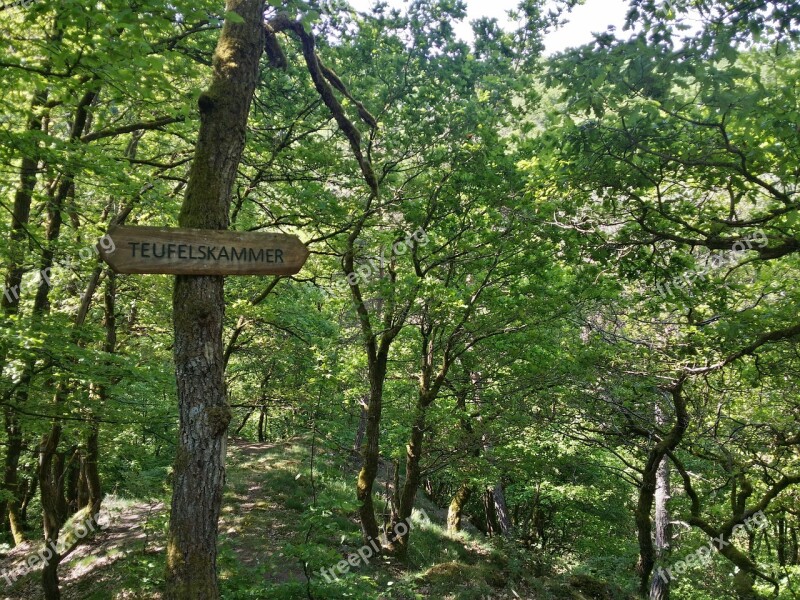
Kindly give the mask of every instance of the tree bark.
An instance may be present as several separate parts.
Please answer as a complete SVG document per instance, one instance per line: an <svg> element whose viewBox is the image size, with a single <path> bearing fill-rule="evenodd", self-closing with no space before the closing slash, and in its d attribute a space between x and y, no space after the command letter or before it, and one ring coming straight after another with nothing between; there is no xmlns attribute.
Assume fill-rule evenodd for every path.
<svg viewBox="0 0 800 600"><path fill-rule="evenodd" d="M81 483L82 459L69 461L65 474L66 482L67 516L74 514L81 507L80 502L81 491L80 490Z"/></svg>
<svg viewBox="0 0 800 600"><path fill-rule="evenodd" d="M465 506L472 494L472 487L468 481L463 481L449 505L447 523L448 531L453 532L461 530L461 520ZM468 439L472 442L475 436L474 428L467 414L467 407L466 403L468 391L464 389L456 394L456 406L462 416L459 417L460 424ZM472 385L473 397L477 404L480 401L479 375L471 372L470 379ZM472 454L475 458L479 457L483 446L475 443Z"/></svg>
<svg viewBox="0 0 800 600"><path fill-rule="evenodd" d="M267 391L268 385L273 373L271 369L263 378L260 384L261 393L258 401L254 403L237 428L234 435L238 436L249 420L257 408L260 410L258 428L258 442L264 442L263 428L266 408L265 407L268 400ZM227 367L229 357L236 337L238 337L237 331L243 331L245 324L244 320L240 318L239 323L232 339L229 343L225 353L225 366Z"/></svg>
<svg viewBox="0 0 800 600"><path fill-rule="evenodd" d="M421 477L421 461L426 428L427 413L437 398L451 366L453 342L460 331L460 326L456 327L440 350L441 354L439 369L435 369L437 360L437 345L435 340L439 337L437 331L440 326L432 321L426 308L420 327L421 349L420 379L410 439L407 446L406 475L400 501L399 522L406 524L406 531L397 539L399 552L403 557L407 554L410 531L410 519ZM480 392L476 386L476 394Z"/></svg>
<svg viewBox="0 0 800 600"><path fill-rule="evenodd" d="M447 524L447 528L448 532L453 533L457 532L461 530L461 520L464 508L471 495L471 489L468 483L464 482L459 487L452 499L448 509Z"/></svg>
<svg viewBox="0 0 800 600"><path fill-rule="evenodd" d="M655 564L656 554L653 542L651 512L655 500L657 473L663 458L675 449L681 441L689 423L689 418L683 394L684 375L669 389L673 402L675 413L675 422L672 427L653 447L650 451L642 475L642 483L639 490L639 495L636 508L634 512L639 548L639 560L637 566L637 572L639 576L639 592L642 597L648 597L650 589L650 577Z"/></svg>
<svg viewBox="0 0 800 600"><path fill-rule="evenodd" d="M21 505L20 506L20 515L23 522L27 522L27 511L31 501L32 501L38 491L38 465L34 464L31 469L28 479L29 482ZM34 459L38 459L38 449L37 447L33 453Z"/></svg>
<svg viewBox="0 0 800 600"><path fill-rule="evenodd" d="M500 526L498 522L495 507L492 490L488 488L483 490L483 501L485 520L485 530L487 534L491 536L496 535L501 531Z"/></svg>
<svg viewBox="0 0 800 600"><path fill-rule="evenodd" d="M655 551L656 565L663 564L669 555L671 532L670 516L668 505L671 492L670 487L670 477L668 457L665 455L661 460L656 475L655 510ZM670 600L670 585L669 578L659 576L657 571L657 575L652 578L650 590L650 600ZM666 419L661 400L657 400L655 408L656 423L659 428L666 424Z"/></svg>
<svg viewBox="0 0 800 600"><path fill-rule="evenodd" d="M225 475L226 432L231 416L226 397L222 332L224 312L223 278L215 276L176 276L173 295L174 353L180 420L167 550L166 595L167 600L199 600L219 598L216 570L216 539ZM212 62L213 71L211 86L199 96L200 130L179 221L180 226L204 229L227 229L231 192L244 144L249 109L258 79L260 56L264 47L264 0L229 0L226 9L239 15L235 22L229 18L225 21Z"/></svg>
<svg viewBox="0 0 800 600"><path fill-rule="evenodd" d="M379 457L379 443L383 388L386 375L386 367L387 357L384 353L369 361L370 397L367 412L366 439L362 454L362 466L357 479L357 498L359 502L358 512L365 540L377 540L381 536L375 513L372 495L373 487L377 472Z"/></svg>
<svg viewBox="0 0 800 600"><path fill-rule="evenodd" d="M491 496L494 506L495 513L500 530L501 536L510 536L512 529L512 522L507 507L503 485L499 481L491 490Z"/></svg>
<svg viewBox="0 0 800 600"><path fill-rule="evenodd" d="M263 404L260 408L258 426L258 441L263 444L266 440L265 426L266 414L266 408Z"/></svg>
<svg viewBox="0 0 800 600"><path fill-rule="evenodd" d="M361 400L359 404L360 407L359 412L359 420L353 446L353 451L357 454L361 452L362 447L365 434L366 431L367 419L368 396Z"/></svg>
<svg viewBox="0 0 800 600"><path fill-rule="evenodd" d="M45 545L50 547L54 553L44 565L41 580L46 600L60 600L58 567L63 557L56 549L60 531L67 518L68 509L67 500L64 493L64 479L66 467L65 453L57 451L61 440L62 428L60 421L56 420L40 446L40 459L39 472ZM54 405L63 402L67 393L62 384L56 391Z"/></svg>
<svg viewBox="0 0 800 600"><path fill-rule="evenodd" d="M25 521L21 509L22 501L21 488L18 474L20 457L24 448L22 431L20 421L12 407L5 407L4 414L7 440L4 470L4 490L12 494L11 499L5 503L2 509L4 514L7 512L8 522L16 546L26 540L25 527Z"/></svg>
<svg viewBox="0 0 800 600"><path fill-rule="evenodd" d="M406 448L406 471L399 503L397 522L393 524L393 531L397 531L397 526L402 523L406 531L392 540L396 545L396 552L402 557L407 556L410 528L409 523L421 477L421 469L420 465L426 422L426 413L430 403L424 395L420 394L415 410L410 439Z"/></svg>

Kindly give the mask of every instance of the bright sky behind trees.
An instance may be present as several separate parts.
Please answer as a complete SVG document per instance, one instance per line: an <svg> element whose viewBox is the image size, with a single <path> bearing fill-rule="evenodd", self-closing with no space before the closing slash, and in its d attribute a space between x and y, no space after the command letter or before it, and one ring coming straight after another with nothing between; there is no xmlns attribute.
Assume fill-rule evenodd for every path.
<svg viewBox="0 0 800 600"><path fill-rule="evenodd" d="M603 32L610 25L621 28L624 24L628 4L627 0L587 0L584 4L576 7L568 17L569 23L560 29L547 35L545 39L546 53L550 54L591 41L593 32ZM466 0L468 16L466 21L458 24L455 29L463 39L472 38L469 22L482 16L496 17L501 24L506 25L510 23L507 18L507 11L512 10L520 0ZM367 10L376 0L349 0L357 10ZM402 6L405 2L401 0L388 0L391 6Z"/></svg>

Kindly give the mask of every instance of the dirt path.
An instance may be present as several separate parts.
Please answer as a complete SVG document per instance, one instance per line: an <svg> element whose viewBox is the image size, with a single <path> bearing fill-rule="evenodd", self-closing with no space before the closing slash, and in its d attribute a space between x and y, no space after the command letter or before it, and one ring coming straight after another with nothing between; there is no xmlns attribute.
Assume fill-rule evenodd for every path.
<svg viewBox="0 0 800 600"><path fill-rule="evenodd" d="M284 584L291 581L303 586L306 581L301 562L286 551L289 547L303 544L305 531L299 520L311 500L311 484L302 473L308 459L308 449L291 440L277 444L261 444L232 438L228 443L228 474L219 525L218 565L221 582L233 577L239 580L248 580L254 585ZM100 521L102 528L72 552L59 568L62 596L65 600L160 599L163 582L165 537L169 508L162 502L139 502L110 497L104 501ZM25 561L41 547L40 543L28 542L10 551L0 562L0 600L43 600L40 581L41 568L28 569ZM11 586L1 576L16 569L19 574Z"/></svg>
<svg viewBox="0 0 800 600"><path fill-rule="evenodd" d="M164 513L164 505L159 502L126 503L110 496L105 503L99 517L99 529L65 558L59 569L62 597L66 600L90 598L98 589L98 585L115 587L113 568L117 562L134 552L162 552L163 540L148 529L147 523L156 515ZM26 599L31 600L43 598L40 583L41 567L28 568L27 561L38 552L42 545L30 541L13 549L0 563L0 572L9 575L0 581L3 587L1 596L6 600Z"/></svg>
<svg viewBox="0 0 800 600"><path fill-rule="evenodd" d="M262 444L233 439L229 441L227 483L219 526L220 572L224 579L226 568L248 570L265 582L279 583L304 578L301 566L288 566L282 552L284 545L300 542L295 529L297 513L284 507L282 492L265 483L269 476L293 479L291 473L299 469L303 457L291 451L292 441L276 444ZM163 581L165 534L168 512L163 502L137 502L108 497L104 502L99 521L101 529L76 548L58 568L63 600L101 600L116 599L159 600L162 596L159 590ZM0 598L4 600L43 600L40 582L41 566L29 568L25 562L41 548L39 541L22 544L10 551L0 562Z"/></svg>

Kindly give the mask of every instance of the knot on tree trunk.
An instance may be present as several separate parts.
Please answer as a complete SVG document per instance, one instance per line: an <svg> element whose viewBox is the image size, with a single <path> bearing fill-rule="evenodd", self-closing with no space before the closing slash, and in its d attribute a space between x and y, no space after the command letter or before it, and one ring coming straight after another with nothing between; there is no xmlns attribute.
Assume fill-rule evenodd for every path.
<svg viewBox="0 0 800 600"><path fill-rule="evenodd" d="M204 92L199 95L198 101L198 107L201 113L206 114L212 112L215 106L215 101L208 92Z"/></svg>
<svg viewBox="0 0 800 600"><path fill-rule="evenodd" d="M221 436L227 429L232 417L232 414L229 406L226 403L225 405L213 406L206 409L206 416L207 424L213 436Z"/></svg>

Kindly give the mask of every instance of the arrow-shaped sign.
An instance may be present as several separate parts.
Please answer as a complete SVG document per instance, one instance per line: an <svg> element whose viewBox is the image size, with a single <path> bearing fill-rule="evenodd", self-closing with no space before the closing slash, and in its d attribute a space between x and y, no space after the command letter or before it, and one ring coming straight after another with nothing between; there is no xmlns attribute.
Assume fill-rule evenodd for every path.
<svg viewBox="0 0 800 600"><path fill-rule="evenodd" d="M101 257L117 273L143 274L148 273L183 275L288 275L297 273L302 267L310 253L305 245L294 235L257 232L135 226L119 226L111 229L106 236L109 241L100 248Z"/></svg>

